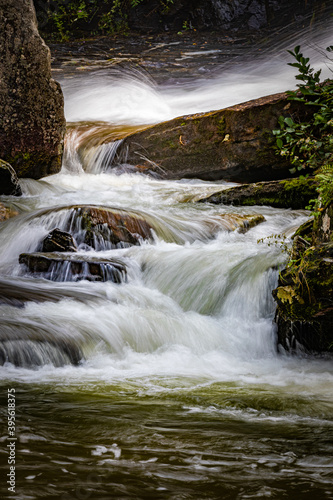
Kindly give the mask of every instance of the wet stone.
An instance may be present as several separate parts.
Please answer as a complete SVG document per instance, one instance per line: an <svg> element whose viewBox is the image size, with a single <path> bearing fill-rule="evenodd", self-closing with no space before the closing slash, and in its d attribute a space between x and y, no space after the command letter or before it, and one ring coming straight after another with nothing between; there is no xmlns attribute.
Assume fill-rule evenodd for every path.
<svg viewBox="0 0 333 500"><path fill-rule="evenodd" d="M19 258L19 262L27 267L30 272L40 275L45 278L54 281L79 281L84 279L90 281L110 281L118 284L126 281L127 273L126 265L120 260L114 258L110 259L78 255L63 254L54 252L55 253L41 253L21 254Z"/></svg>
<svg viewBox="0 0 333 500"><path fill-rule="evenodd" d="M72 235L57 228L52 230L43 241L42 246L42 252L77 252L77 247Z"/></svg>

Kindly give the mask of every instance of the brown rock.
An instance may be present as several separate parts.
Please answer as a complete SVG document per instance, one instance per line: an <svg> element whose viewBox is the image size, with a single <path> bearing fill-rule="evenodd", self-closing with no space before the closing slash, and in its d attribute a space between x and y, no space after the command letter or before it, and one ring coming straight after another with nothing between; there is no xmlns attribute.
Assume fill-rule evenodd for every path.
<svg viewBox="0 0 333 500"><path fill-rule="evenodd" d="M5 206L1 203L0 204L0 222L2 222L9 219L10 218L15 216L18 215L18 212L12 209Z"/></svg>
<svg viewBox="0 0 333 500"><path fill-rule="evenodd" d="M1 55L0 62L0 156L11 164L19 177L31 177L37 179L49 174L54 174L60 170L63 146L63 140L65 129L65 123L62 92L59 84L51 78L50 51L38 33L36 17L32 0L0 0L0 51Z"/></svg>
<svg viewBox="0 0 333 500"><path fill-rule="evenodd" d="M85 242L91 246L95 247L95 239L102 239L116 246L120 244L135 245L139 245L142 240L146 240L152 237L152 226L142 218L136 214L122 210L95 207L91 206L87 206L77 209L77 216L81 218L81 227L86 230Z"/></svg>
<svg viewBox="0 0 333 500"><path fill-rule="evenodd" d="M222 110L185 116L150 127L126 137L122 143L119 152L127 163L138 164L149 167L155 166L156 171L164 178L170 179L189 178L200 178L206 180L222 179L239 182L253 182L284 179L290 176L290 164L275 152L272 146L276 142L271 130L278 127L278 119L280 115L289 116L301 113L303 119L313 112L311 108L303 107L296 102L288 102L286 93L280 93L236 105Z"/></svg>

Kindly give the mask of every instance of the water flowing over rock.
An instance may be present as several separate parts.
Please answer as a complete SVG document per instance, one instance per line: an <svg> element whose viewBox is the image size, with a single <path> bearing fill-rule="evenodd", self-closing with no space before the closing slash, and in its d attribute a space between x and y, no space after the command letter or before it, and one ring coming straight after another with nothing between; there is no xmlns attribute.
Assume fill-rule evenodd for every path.
<svg viewBox="0 0 333 500"><path fill-rule="evenodd" d="M51 78L51 62L49 50L38 33L36 17L32 0L16 0L12 2L5 0L0 0L0 46L1 50L0 71L0 156L11 164L19 177L29 177L37 179L47 175L57 173L61 167L65 123L62 92L59 84Z"/></svg>
<svg viewBox="0 0 333 500"><path fill-rule="evenodd" d="M8 195L21 196L22 194L21 188L17 177L15 171L10 164L0 159L0 195Z"/></svg>
<svg viewBox="0 0 333 500"><path fill-rule="evenodd" d="M77 281L84 279L91 281L111 281L115 283L120 283L125 281L127 272L125 264L121 260L113 258L101 258L94 256L85 256L48 252L46 253L41 253L21 254L19 258L19 262L26 265L29 270L34 273L41 273L45 278L56 281Z"/></svg>
<svg viewBox="0 0 333 500"><path fill-rule="evenodd" d="M84 243L97 249L105 243L110 243L112 247L139 245L142 240L152 239L152 228L148 222L133 212L128 212L111 208L86 206L75 210L79 223L84 231Z"/></svg>
<svg viewBox="0 0 333 500"><path fill-rule="evenodd" d="M280 181L263 182L238 186L220 191L197 201L218 204L230 204L239 206L268 205L277 208L305 209L311 200L317 197L317 184L315 180L311 178L296 178L294 179L288 179Z"/></svg>
<svg viewBox="0 0 333 500"><path fill-rule="evenodd" d="M292 112L304 116L313 112L310 107L304 110L298 103L288 101L285 92L253 100L221 110L207 113L202 113L181 117L150 127L125 138L121 145L119 153L123 155L123 161L148 167L155 166L156 171L164 178L170 179L189 178L198 178L206 180L216 180L221 179L238 182L254 182L283 179L290 176L290 164L281 157L276 155L272 146L275 141L271 131L278 126L279 115L289 116Z"/></svg>

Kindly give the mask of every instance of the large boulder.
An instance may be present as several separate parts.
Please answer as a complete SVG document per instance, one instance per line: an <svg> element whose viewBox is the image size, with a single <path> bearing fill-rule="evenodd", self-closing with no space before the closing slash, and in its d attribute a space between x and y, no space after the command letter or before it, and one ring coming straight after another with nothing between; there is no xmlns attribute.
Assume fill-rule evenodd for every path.
<svg viewBox="0 0 333 500"><path fill-rule="evenodd" d="M313 108L301 106L302 103L288 101L286 93L279 93L233 106L222 110L185 116L155 125L128 136L124 139L118 152L118 159L122 157L124 162L151 168L153 165L161 177L169 179L190 178L198 178L206 180L215 180L222 179L238 182L254 182L284 179L290 176L290 165L281 155L277 155L272 146L275 142L272 130L278 127L278 119L280 115L289 116L296 113L304 119L313 113Z"/></svg>
<svg viewBox="0 0 333 500"><path fill-rule="evenodd" d="M59 84L51 78L51 65L50 52L38 32L35 12L32 0L0 0L0 110L0 156L12 165L19 177L31 177L36 179L60 171L63 147L63 139L65 131L65 123L62 92Z"/></svg>
<svg viewBox="0 0 333 500"><path fill-rule="evenodd" d="M277 208L305 209L311 200L317 197L317 184L314 178L300 177L302 178L289 179L278 181L263 182L251 184L245 184L219 191L205 198L199 199L198 202L204 202L216 204L230 204L238 206L268 205Z"/></svg>

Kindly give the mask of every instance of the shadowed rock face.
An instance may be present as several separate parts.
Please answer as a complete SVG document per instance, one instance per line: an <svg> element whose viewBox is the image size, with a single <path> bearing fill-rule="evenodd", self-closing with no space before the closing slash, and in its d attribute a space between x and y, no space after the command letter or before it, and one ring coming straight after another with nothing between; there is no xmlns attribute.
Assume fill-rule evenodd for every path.
<svg viewBox="0 0 333 500"><path fill-rule="evenodd" d="M0 0L0 51L1 55L0 62L0 157L9 162L19 177L29 177L37 179L49 174L57 173L61 167L61 162L65 129L65 121L63 107L63 95L59 84L51 78L50 51L38 33L36 18L32 0Z"/></svg>
<svg viewBox="0 0 333 500"><path fill-rule="evenodd" d="M198 178L206 180L216 180L221 179L238 182L254 182L284 179L290 176L290 164L280 156L276 155L272 145L276 143L271 131L278 126L278 119L280 115L288 116L298 114L304 119L314 111L309 107L305 109L296 102L288 102L286 93L280 93L247 102L217 111L184 116L150 127L126 137L122 143L119 153L123 155L123 160L134 165L151 168L153 164L157 172L164 178L170 179L189 178Z"/></svg>
<svg viewBox="0 0 333 500"><path fill-rule="evenodd" d="M0 195L8 195L21 196L22 192L15 172L11 165L4 161L0 159Z"/></svg>

